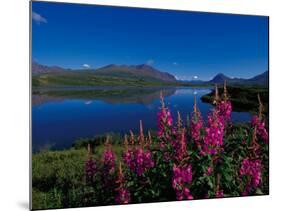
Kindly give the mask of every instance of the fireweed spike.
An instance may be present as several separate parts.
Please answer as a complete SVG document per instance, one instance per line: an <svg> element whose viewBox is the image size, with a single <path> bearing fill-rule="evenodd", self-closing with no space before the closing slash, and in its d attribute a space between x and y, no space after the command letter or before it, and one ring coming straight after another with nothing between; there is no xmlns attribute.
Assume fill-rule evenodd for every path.
<svg viewBox="0 0 281 211"><path fill-rule="evenodd" d="M252 124L254 132L253 133L253 138L252 143L256 143L257 137L259 137L266 143L268 143L268 132L265 126L265 120L263 116L264 107L261 100L260 95L258 95L259 107L258 115L254 115L252 119Z"/></svg>
<svg viewBox="0 0 281 211"><path fill-rule="evenodd" d="M144 146L144 136L143 127L142 120L140 120L140 131L139 140L139 144L142 146Z"/></svg>
<svg viewBox="0 0 281 211"><path fill-rule="evenodd" d="M134 133L133 134L132 130L130 130L130 144L133 145L135 144L135 140Z"/></svg>
<svg viewBox="0 0 281 211"><path fill-rule="evenodd" d="M201 148L201 143L199 143L199 142L201 138L201 131L203 127L203 120L201 116L201 114L198 108L197 107L196 100L196 96L194 96L194 100L193 113L191 114L190 131L192 140L197 144L197 146Z"/></svg>
<svg viewBox="0 0 281 211"><path fill-rule="evenodd" d="M113 153L111 144L109 142L109 136L107 136L105 146L105 150L103 154L103 162L104 168L103 166L104 174L106 177L109 174L113 174L115 170L115 166L116 158L114 153Z"/></svg>
<svg viewBox="0 0 281 211"><path fill-rule="evenodd" d="M92 149L90 144L88 144L88 153L87 157L88 156L87 160L85 164L86 183L88 184L92 184L93 180L94 177L97 171L97 166L94 160L93 159L92 153Z"/></svg>
<svg viewBox="0 0 281 211"><path fill-rule="evenodd" d="M213 104L217 104L218 103L220 99L219 95L218 88L217 84L215 84L215 97L213 103Z"/></svg>
<svg viewBox="0 0 281 211"><path fill-rule="evenodd" d="M150 131L148 131L148 146L151 146L152 142L152 139Z"/></svg>
<svg viewBox="0 0 281 211"><path fill-rule="evenodd" d="M257 96L259 104L259 110L258 117L261 119L262 118L262 114L264 110L264 106L263 106L259 93Z"/></svg>
<svg viewBox="0 0 281 211"><path fill-rule="evenodd" d="M128 149L128 145L129 145L128 141L127 134L125 134L124 139L124 147L126 152Z"/></svg>
<svg viewBox="0 0 281 211"><path fill-rule="evenodd" d="M196 99L196 95L194 95L194 101L193 112L196 113L197 113L197 106Z"/></svg>
<svg viewBox="0 0 281 211"><path fill-rule="evenodd" d="M223 100L226 101L228 100L228 95L227 91L226 80L224 80L224 89L223 96Z"/></svg>
<svg viewBox="0 0 281 211"><path fill-rule="evenodd" d="M117 194L115 198L115 202L118 204L128 204L130 201L130 193L128 189L127 190L125 180L122 169L122 165L120 161L119 163L119 166L117 179L116 181L117 189L116 187Z"/></svg>
<svg viewBox="0 0 281 211"><path fill-rule="evenodd" d="M178 129L182 128L182 121L181 116L179 111L177 111L177 127Z"/></svg>

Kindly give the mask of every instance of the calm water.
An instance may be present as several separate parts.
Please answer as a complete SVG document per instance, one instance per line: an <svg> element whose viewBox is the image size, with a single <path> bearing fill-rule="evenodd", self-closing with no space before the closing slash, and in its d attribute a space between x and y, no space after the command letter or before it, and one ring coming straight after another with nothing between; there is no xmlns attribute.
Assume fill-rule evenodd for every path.
<svg viewBox="0 0 281 211"><path fill-rule="evenodd" d="M210 89L202 88L203 89L185 88L149 88L133 90L126 88L121 90L114 88L103 88L103 90L97 89L93 89L77 90L73 91L69 90L56 90L35 92L33 95L32 120L32 134L33 150L38 150L42 148L49 147L60 149L70 147L75 140L84 137L92 137L110 132L114 132L124 134L131 130L138 132L139 120L143 120L144 130L152 129L156 129L157 119L156 115L160 106L159 96L160 90L162 90L167 104L171 110L174 117L176 117L176 112L180 110L182 117L186 117L193 109L193 104L194 94L196 94L198 106L204 118L212 107L210 104L201 102L200 97L210 92ZM232 117L232 121L249 121L251 116L248 112L233 112Z"/></svg>

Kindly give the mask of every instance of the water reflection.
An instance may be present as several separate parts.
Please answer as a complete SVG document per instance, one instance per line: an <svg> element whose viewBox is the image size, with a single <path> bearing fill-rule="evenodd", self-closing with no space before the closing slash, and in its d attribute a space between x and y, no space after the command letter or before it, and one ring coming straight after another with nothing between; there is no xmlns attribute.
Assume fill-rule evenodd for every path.
<svg viewBox="0 0 281 211"><path fill-rule="evenodd" d="M113 104L128 103L136 103L148 105L155 100L159 98L159 94L161 90L164 97L170 96L174 94L178 90L174 87L142 87L136 88L122 87L118 88L104 87L99 88L83 89L46 89L38 90L33 92L32 101L33 106L35 106L50 102L62 102L63 100L74 99L78 99L85 100L86 105L92 104L94 100L100 100L109 103Z"/></svg>
<svg viewBox="0 0 281 211"><path fill-rule="evenodd" d="M139 120L143 120L144 130L157 130L157 113L160 107L159 93L162 91L166 104L171 110L172 116L176 119L177 111L181 113L183 118L187 117L193 109L194 94L197 99L197 105L205 119L212 106L211 104L203 103L200 98L211 91L207 88L163 87L131 88L115 88L101 87L103 88L79 89L53 89L35 90L32 99L32 141L34 151L43 147L50 146L57 149L68 148L76 139L83 137L91 137L111 132L116 133L124 134L131 130L138 133L138 126ZM232 121L249 121L251 116L248 112L233 112L232 117Z"/></svg>

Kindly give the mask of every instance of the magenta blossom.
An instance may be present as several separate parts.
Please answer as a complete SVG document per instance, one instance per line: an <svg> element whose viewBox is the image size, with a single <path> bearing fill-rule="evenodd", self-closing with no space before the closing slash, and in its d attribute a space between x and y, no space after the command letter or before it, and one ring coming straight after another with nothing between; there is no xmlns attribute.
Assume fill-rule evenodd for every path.
<svg viewBox="0 0 281 211"><path fill-rule="evenodd" d="M267 144L268 140L268 133L265 127L265 120L260 119L259 117L255 115L254 117L253 115L252 122L252 126L255 127L256 127L257 131L257 135L259 135Z"/></svg>
<svg viewBox="0 0 281 211"><path fill-rule="evenodd" d="M188 187L189 183L190 185L192 181L192 167L191 165L181 166L177 166L174 164L173 168L173 172L172 185L176 192L176 196L177 200L189 199L193 199L193 196L192 196Z"/></svg>
<svg viewBox="0 0 281 211"><path fill-rule="evenodd" d="M118 176L116 182L117 186L116 190L117 192L117 196L115 198L115 202L118 204L128 204L130 201L130 193L127 187L126 188L125 179L122 170L121 166L121 162L120 164Z"/></svg>
<svg viewBox="0 0 281 211"><path fill-rule="evenodd" d="M201 138L201 131L203 127L203 120L200 112L194 112L192 113L191 122L191 137L199 146L200 144L199 142Z"/></svg>
<svg viewBox="0 0 281 211"><path fill-rule="evenodd" d="M252 188L256 188L260 185L261 181L262 171L262 167L261 160L251 160L247 158L245 158L242 162L242 164L240 170L240 175L243 176L248 176L250 177L250 181L248 183L246 187L246 193L243 194L246 195Z"/></svg>
<svg viewBox="0 0 281 211"><path fill-rule="evenodd" d="M213 168L212 167L208 167L206 173L205 171L204 176L210 176L213 172Z"/></svg>
<svg viewBox="0 0 281 211"><path fill-rule="evenodd" d="M216 197L219 198L224 197L224 193L223 190L217 190L216 193Z"/></svg>
<svg viewBox="0 0 281 211"><path fill-rule="evenodd" d="M97 167L96 162L92 159L91 155L86 162L85 166L86 180L87 183L93 182L93 178L94 178L97 172Z"/></svg>
<svg viewBox="0 0 281 211"><path fill-rule="evenodd" d="M224 128L225 127L223 118L219 115L217 110L215 110L209 114L208 117L208 124L206 128L205 129L205 134L204 141L203 152L209 154L217 154L218 152L221 148L223 144Z"/></svg>
<svg viewBox="0 0 281 211"><path fill-rule="evenodd" d="M217 111L218 109L218 114L226 121L230 120L231 116L232 109L232 105L230 101L220 101L216 106Z"/></svg>
<svg viewBox="0 0 281 211"><path fill-rule="evenodd" d="M106 150L103 155L103 160L104 168L103 166L104 171L105 171L110 174L114 173L115 169L115 164L116 160L115 155L111 149L110 148Z"/></svg>
<svg viewBox="0 0 281 211"><path fill-rule="evenodd" d="M143 148L139 147L138 148L129 150L123 154L123 159L126 165L134 172L139 176L141 176L145 171L154 166L154 162L152 158L152 153L148 150L144 150Z"/></svg>
<svg viewBox="0 0 281 211"><path fill-rule="evenodd" d="M162 107L160 111L159 111L157 115L158 129L158 136L163 136L165 134L166 130L173 126L173 121L172 116L169 109L165 107Z"/></svg>
<svg viewBox="0 0 281 211"><path fill-rule="evenodd" d="M185 157L187 153L186 138L185 129L181 130L183 131L178 132L177 138L178 139L171 144L173 145L175 152L175 159L179 161L180 161Z"/></svg>

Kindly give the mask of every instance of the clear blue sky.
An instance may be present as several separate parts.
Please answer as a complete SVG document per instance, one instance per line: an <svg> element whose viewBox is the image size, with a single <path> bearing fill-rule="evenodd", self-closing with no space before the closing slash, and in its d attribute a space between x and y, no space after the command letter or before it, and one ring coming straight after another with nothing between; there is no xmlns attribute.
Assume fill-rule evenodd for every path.
<svg viewBox="0 0 281 211"><path fill-rule="evenodd" d="M169 72L182 79L190 79L194 76L206 81L220 72L232 77L239 77L248 78L268 70L268 18L259 16L248 16L202 13L161 10L152 10L136 8L107 7L90 5L32 2L32 58L39 63L49 65L56 65L69 68L82 68L83 65L95 68L110 64L140 64L147 63L163 71Z"/></svg>

